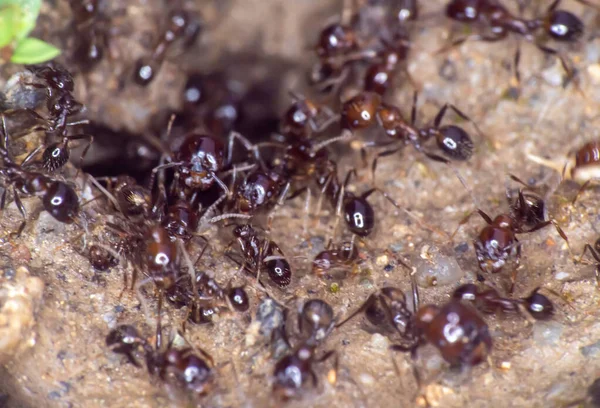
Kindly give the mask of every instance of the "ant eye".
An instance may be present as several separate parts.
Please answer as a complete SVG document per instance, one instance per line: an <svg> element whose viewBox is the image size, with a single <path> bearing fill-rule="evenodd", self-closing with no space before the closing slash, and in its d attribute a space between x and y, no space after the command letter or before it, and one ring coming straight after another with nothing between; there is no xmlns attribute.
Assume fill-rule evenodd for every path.
<svg viewBox="0 0 600 408"><path fill-rule="evenodd" d="M438 145L445 154L452 159L461 161L468 160L472 155L474 146L469 136L462 128L450 125L452 126L442 127L437 138Z"/></svg>

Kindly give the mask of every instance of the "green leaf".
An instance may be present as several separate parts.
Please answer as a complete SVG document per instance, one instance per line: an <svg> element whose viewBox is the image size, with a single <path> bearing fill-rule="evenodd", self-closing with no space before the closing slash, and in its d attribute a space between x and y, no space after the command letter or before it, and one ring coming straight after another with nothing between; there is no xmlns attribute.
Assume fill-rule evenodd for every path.
<svg viewBox="0 0 600 408"><path fill-rule="evenodd" d="M40 10L42 0L0 0L0 13L1 13L8 9L11 15L12 33L13 37L19 40L24 38L34 29ZM0 31L5 28L1 25Z"/></svg>
<svg viewBox="0 0 600 408"><path fill-rule="evenodd" d="M3 47L9 44L14 40L15 36L15 23L17 10L13 7L8 7L0 9L0 47Z"/></svg>
<svg viewBox="0 0 600 408"><path fill-rule="evenodd" d="M11 62L21 64L36 64L48 61L54 58L60 54L60 50L52 45L36 38L26 38L17 45L11 58Z"/></svg>

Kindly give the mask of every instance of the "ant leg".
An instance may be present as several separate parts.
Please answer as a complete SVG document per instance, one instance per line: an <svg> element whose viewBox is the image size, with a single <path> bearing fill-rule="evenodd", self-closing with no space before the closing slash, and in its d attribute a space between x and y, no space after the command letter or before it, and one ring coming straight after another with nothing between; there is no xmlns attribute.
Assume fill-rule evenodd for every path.
<svg viewBox="0 0 600 408"><path fill-rule="evenodd" d="M291 182L287 182L280 194L274 208L269 213L267 220L267 233L270 233L271 228L274 217L276 212L285 202L291 187ZM294 195L294 199L295 197L298 195Z"/></svg>
<svg viewBox="0 0 600 408"><path fill-rule="evenodd" d="M40 145L30 152L21 163L21 167L25 167L31 163L35 157L41 150L45 148L45 145Z"/></svg>
<svg viewBox="0 0 600 408"><path fill-rule="evenodd" d="M583 183L583 184L579 189L577 193L573 199L571 203L573 205L575 204L579 197L583 192L590 184L595 183L600 183L600 178L595 178L590 179Z"/></svg>
<svg viewBox="0 0 600 408"><path fill-rule="evenodd" d="M417 105L418 95L418 91L414 91L413 96L413 101L411 109L411 126L413 126L413 128L417 118Z"/></svg>
<svg viewBox="0 0 600 408"><path fill-rule="evenodd" d="M402 149L403 145L395 148L384 151L377 154L372 163L371 167L372 179L372 183L375 184L375 177L377 165L378 161L380 157L384 157L392 155L398 152Z"/></svg>
<svg viewBox="0 0 600 408"><path fill-rule="evenodd" d="M449 239L453 240L456 234L462 226L468 222L471 217L472 216L476 213L477 213L485 220L487 224L492 224L492 220L486 213L479 209L477 209L468 213L459 223L457 227Z"/></svg>
<svg viewBox="0 0 600 408"><path fill-rule="evenodd" d="M312 196L311 190L307 187L304 187L293 194L287 199L289 200L298 196L302 193L306 194L304 206L303 227L303 234L306 238L308 235L308 220L310 216L310 207Z"/></svg>
<svg viewBox="0 0 600 408"><path fill-rule="evenodd" d="M80 157L80 165L78 171L83 167L83 162L84 158L89 150L94 140L94 136L93 135L85 134L77 134L79 135L67 136L66 140L87 140L87 142L86 146L83 150Z"/></svg>
<svg viewBox="0 0 600 408"><path fill-rule="evenodd" d="M163 298L163 290L161 289L158 294L159 298L158 297L157 312L156 335L156 349L160 349L162 345L162 321L161 317Z"/></svg>
<svg viewBox="0 0 600 408"><path fill-rule="evenodd" d="M517 86L520 86L521 82L521 78L519 66L520 65L521 51L520 42L518 42L514 58L513 66L515 78L516 80Z"/></svg>
<svg viewBox="0 0 600 408"><path fill-rule="evenodd" d="M17 207L19 211L25 220L27 217L25 208L17 192L16 188L13 188L14 200Z"/></svg>
<svg viewBox="0 0 600 408"><path fill-rule="evenodd" d="M209 173L214 181L218 184L227 196L231 195L230 194L229 188L227 186L214 172L210 171Z"/></svg>
<svg viewBox="0 0 600 408"><path fill-rule="evenodd" d="M547 10L548 13L553 11L558 7L562 0L556 0L551 3Z"/></svg>
<svg viewBox="0 0 600 408"><path fill-rule="evenodd" d="M439 111L435 118L434 125L435 128L438 128L446 112L446 109L449 108L455 112L460 118L467 121L472 124L480 136L480 137L484 138L484 134L476 123L468 116L460 110L453 104L446 103Z"/></svg>
<svg viewBox="0 0 600 408"><path fill-rule="evenodd" d="M315 213L316 217L315 218L316 222L314 225L315 228L317 228L319 224L319 217L321 210L323 198L325 196L327 189L335 176L333 172L332 172L327 176L326 180L321 189L318 200L317 200Z"/></svg>
<svg viewBox="0 0 600 408"><path fill-rule="evenodd" d="M235 140L238 140L244 147L248 152L253 154L256 161L260 164L261 168L265 169L265 166L260 156L260 153L256 145L252 143L245 137L239 133L234 131L231 131L228 137L228 148L226 161L225 165L228 166L232 163L233 155L233 149Z"/></svg>
<svg viewBox="0 0 600 408"><path fill-rule="evenodd" d="M328 139L316 144L316 145L312 146L311 151L312 154L316 154L316 153L330 144L340 141L346 141L352 138L353 136L352 132L348 129L343 129L341 134L338 136Z"/></svg>
<svg viewBox="0 0 600 408"><path fill-rule="evenodd" d="M359 314L363 312L375 302L380 295L372 294L367 299L360 307L349 315L349 316L339 323L338 322L335 326L336 328L340 327Z"/></svg>

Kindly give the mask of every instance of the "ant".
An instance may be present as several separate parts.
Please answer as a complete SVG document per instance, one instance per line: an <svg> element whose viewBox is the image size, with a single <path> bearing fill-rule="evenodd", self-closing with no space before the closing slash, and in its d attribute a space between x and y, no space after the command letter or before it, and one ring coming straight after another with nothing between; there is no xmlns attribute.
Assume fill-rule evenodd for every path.
<svg viewBox="0 0 600 408"><path fill-rule="evenodd" d="M230 258L240 265L240 271L244 270L254 276L260 283L260 273L265 270L272 282L282 288L290 284L292 276L291 268L283 253L279 247L275 242L268 239L261 238L256 230L250 224L236 226L233 231L234 237L238 244L242 262Z"/></svg>
<svg viewBox="0 0 600 408"><path fill-rule="evenodd" d="M89 72L104 57L104 51L108 46L108 31L106 26L107 18L99 11L101 0L69 0L69 4L73 15L73 24L76 35L76 41L73 59L79 64L80 68L83 72Z"/></svg>
<svg viewBox="0 0 600 408"><path fill-rule="evenodd" d="M110 252L103 248L99 246L95 245L91 245L89 249L88 256L90 263L95 270L102 271L106 271L118 265L119 260L113 256Z"/></svg>
<svg viewBox="0 0 600 408"><path fill-rule="evenodd" d="M337 119L329 107L323 105L317 104L313 101L295 93L291 92L293 102L283 115L280 126L281 132L284 136L293 138L306 139L313 133L317 133L327 128L332 121ZM319 121L323 118L322 122Z"/></svg>
<svg viewBox="0 0 600 408"><path fill-rule="evenodd" d="M194 202L199 191L207 191L215 182L228 194L229 190L223 181L215 174L220 171L224 166L225 153L223 144L215 138L207 135L196 133L191 133L185 139L175 154L175 161L159 165L153 169L150 185L154 185L154 178L159 170L175 167L175 178L171 184L173 192L182 199Z"/></svg>
<svg viewBox="0 0 600 408"><path fill-rule="evenodd" d="M8 187L12 186L14 199L16 206L25 220L26 214L25 208L20 198L20 194L27 196L36 196L41 197L44 209L60 222L65 223L72 223L79 210L79 199L73 188L64 182L55 180L43 174L26 170L23 166L16 163L8 150L9 137L4 116L2 114L3 145L0 149L0 158L4 166L0 169L0 176L3 180L4 189L0 199L0 209L4 209ZM25 222L24 220L19 229L19 234L24 229Z"/></svg>
<svg viewBox="0 0 600 408"><path fill-rule="evenodd" d="M68 123L69 117L82 111L83 105L73 98L74 83L72 76L66 69L58 64L54 64L40 67L35 66L30 69L34 75L42 80L43 84L35 83L29 84L37 88L45 88L47 92L46 102L49 118L45 118L31 109L26 110L29 114L45 123L42 127L47 137L58 137L59 141L37 147L24 161L24 166L34 159L38 152L44 149L42 157L42 164L44 169L51 173L62 167L68 162L70 155L69 142L75 140L87 140L87 144L81 155L81 162L93 142L93 136L85 134L67 135L67 126L71 126L88 123L87 119Z"/></svg>
<svg viewBox="0 0 600 408"><path fill-rule="evenodd" d="M292 347L284 332L283 337L289 349L293 351L279 359L275 365L273 375L274 379L273 392L282 399L289 399L298 397L304 385L310 378L314 388L319 383L313 367L314 364L323 362L334 356L334 368L328 377L330 382L334 383L337 375L338 363L337 353L333 350L326 351L321 357L316 357L317 346L324 341L335 327L336 320L333 314L333 309L325 302L319 299L310 299L304 303L302 308L298 313L298 321L300 333L305 337L296 347Z"/></svg>
<svg viewBox="0 0 600 408"><path fill-rule="evenodd" d="M168 23L166 28L162 34L160 40L156 45L152 53L149 57L140 58L136 63L134 71L134 80L137 85L145 87L153 81L165 58L168 50L176 40L182 39L185 48L190 47L198 36L201 30L201 26L200 17L194 13L181 9L170 10L168 17Z"/></svg>
<svg viewBox="0 0 600 408"><path fill-rule="evenodd" d="M140 365L133 354L141 349L144 353L147 370L151 376L157 377L164 382L185 389L199 395L204 395L209 392L214 380L213 359L207 352L199 348L176 348L170 343L165 351L161 351L158 342L154 349L145 338L141 336L135 327L128 325L121 325L110 331L106 338L106 344L113 352L125 355L130 363L139 368Z"/></svg>
<svg viewBox="0 0 600 408"><path fill-rule="evenodd" d="M535 197L535 206L530 204L520 189L518 200L511 204L510 212L498 215L493 219L480 209L475 210L488 225L482 229L478 236L474 241L474 246L480 270L492 274L499 273L510 259L514 258L516 264L511 277L511 287L509 291L512 293L516 280L516 275L521 255L521 244L516 235L534 232L552 224L560 236L568 245L569 241L565 233L553 219L546 221L540 217L540 197ZM459 223L459 227L465 223L473 213L471 213ZM515 180L521 182L518 178L511 176Z"/></svg>
<svg viewBox="0 0 600 408"><path fill-rule="evenodd" d="M224 288L219 285L214 279L205 273L196 274L196 282L197 298L194 294L190 275L185 275L179 278L175 285L165 292L167 300L178 308L188 305L188 321L199 324L211 323L213 315L220 312L221 305L224 305L232 311L240 312L245 312L249 309L250 305L248 294L243 286L234 287L229 284Z"/></svg>
<svg viewBox="0 0 600 408"><path fill-rule="evenodd" d="M330 240L325 250L316 255L312 263L312 273L321 277L326 276L330 276L330 271L340 268L347 268L352 266L359 260L359 253L357 247L351 242L344 242L338 245L331 247L332 241Z"/></svg>
<svg viewBox="0 0 600 408"><path fill-rule="evenodd" d="M528 41L533 43L539 49L546 54L557 55L558 51L543 44L535 34L541 30L544 35L559 42L573 43L579 40L583 35L584 25L578 17L567 11L557 9L562 0L553 1L542 17L527 20L515 16L498 1L494 0L451 0L446 7L446 16L461 23L472 24L477 23L489 30L485 33L473 35L454 41L450 47L457 46L470 39L492 42L503 40L512 32L523 37ZM521 80L518 69L520 57L520 48L518 48L515 57L515 68L517 81ZM567 65L563 57L559 56L560 61L568 75L568 80L572 79L574 73ZM576 0L585 5L594 6L585 0Z"/></svg>
<svg viewBox="0 0 600 408"><path fill-rule="evenodd" d="M453 299L472 302L479 311L488 314L493 314L499 311L511 313L520 313L523 309L528 313L536 320L550 320L554 314L554 307L551 301L544 295L539 292L540 288L534 289L528 297L520 299L511 299L500 296L497 290L490 288L483 290L479 290L477 285L471 283L460 286L452 294Z"/></svg>
<svg viewBox="0 0 600 408"><path fill-rule="evenodd" d="M410 124L405 121L399 109L392 105L382 104L377 113L377 119L388 137L411 145L418 151L433 160L448 164L449 160L443 157L425 150L422 144L434 137L438 147L449 159L460 161L469 160L473 153L473 143L468 133L460 127L454 125L440 126L440 125L449 107L454 112L461 118L472 123L479 134L482 134L477 125L466 115L453 105L447 103L439 110L434 119L433 126L427 126L420 128L415 127L417 115L416 109L418 94L416 91L413 95L413 103ZM395 154L403 148L402 144L397 147L378 153L372 164L372 172L374 177L378 158ZM366 146L372 145L376 146L376 143L371 143Z"/></svg>

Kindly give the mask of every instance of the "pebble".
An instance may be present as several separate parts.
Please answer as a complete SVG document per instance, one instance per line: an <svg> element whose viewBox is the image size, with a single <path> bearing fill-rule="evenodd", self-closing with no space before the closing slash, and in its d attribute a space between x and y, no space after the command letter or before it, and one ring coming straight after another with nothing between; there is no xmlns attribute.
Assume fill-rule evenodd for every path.
<svg viewBox="0 0 600 408"><path fill-rule="evenodd" d="M590 356L594 356L598 354L600 351L600 341L596 341L598 342L581 347L580 350L581 354L586 357Z"/></svg>
<svg viewBox="0 0 600 408"><path fill-rule="evenodd" d="M388 264L389 263L389 259L387 255L383 255L376 258L376 265L379 266L384 266Z"/></svg>
<svg viewBox="0 0 600 408"><path fill-rule="evenodd" d="M569 278L569 273L562 271L560 271L555 274L555 279L558 280L565 280Z"/></svg>
<svg viewBox="0 0 600 408"><path fill-rule="evenodd" d="M378 333L374 333L371 337L370 342L371 347L378 350L387 351L389 347L389 343L388 338Z"/></svg>
<svg viewBox="0 0 600 408"><path fill-rule="evenodd" d="M587 70L590 78L594 84L600 84L600 64L593 64L589 66L588 66Z"/></svg>
<svg viewBox="0 0 600 408"><path fill-rule="evenodd" d="M552 321L547 322L535 322L533 329L533 337L536 342L540 345L545 346L550 346L554 345L559 341L561 336L564 329L562 324Z"/></svg>
<svg viewBox="0 0 600 408"><path fill-rule="evenodd" d="M453 284L461 279L465 273L458 264L455 258L444 254L436 246L425 246L421 248L420 255L415 259L416 273L416 278L417 284L421 287L444 286Z"/></svg>
<svg viewBox="0 0 600 408"><path fill-rule="evenodd" d="M369 374L365 373L361 373L359 376L360 382L364 385L370 385L374 384L375 381L374 377Z"/></svg>

